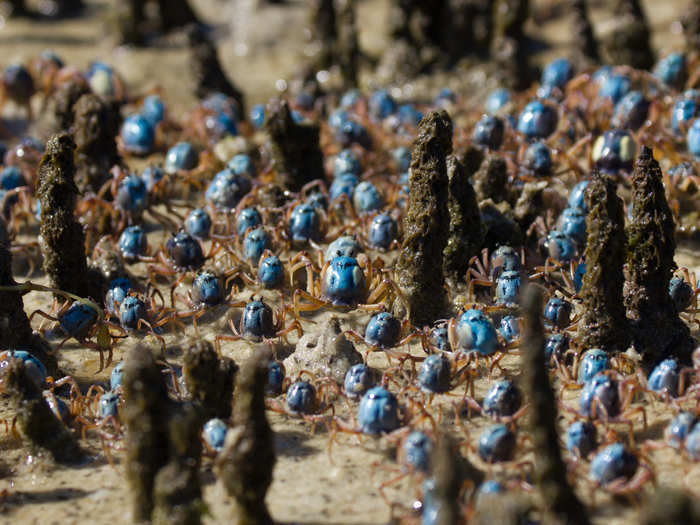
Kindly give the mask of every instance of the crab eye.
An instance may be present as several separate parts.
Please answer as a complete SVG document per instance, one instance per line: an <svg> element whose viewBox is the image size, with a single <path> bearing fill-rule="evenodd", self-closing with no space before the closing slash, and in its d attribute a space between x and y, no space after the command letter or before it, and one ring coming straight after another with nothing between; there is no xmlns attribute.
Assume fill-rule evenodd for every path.
<svg viewBox="0 0 700 525"><path fill-rule="evenodd" d="M629 161L633 158L635 150L632 141L629 136L625 136L620 139L619 144L619 154L620 158L624 161Z"/></svg>
<svg viewBox="0 0 700 525"><path fill-rule="evenodd" d="M605 141L603 136L601 134L596 140L593 147L592 154L593 161L596 162L601 158L603 152L604 146Z"/></svg>
<svg viewBox="0 0 700 525"><path fill-rule="evenodd" d="M360 267L356 265L353 269L353 280L357 283L361 282L364 277L364 275Z"/></svg>

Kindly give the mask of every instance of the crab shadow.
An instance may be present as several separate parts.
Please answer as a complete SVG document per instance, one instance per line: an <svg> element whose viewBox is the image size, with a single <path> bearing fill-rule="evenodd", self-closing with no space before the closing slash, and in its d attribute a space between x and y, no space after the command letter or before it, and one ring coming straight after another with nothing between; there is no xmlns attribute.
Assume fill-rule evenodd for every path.
<svg viewBox="0 0 700 525"><path fill-rule="evenodd" d="M293 522L276 522L280 525L322 525L328 522L322 521L317 522L315 521L295 521ZM358 524L353 521L348 522L335 522L339 525L343 525L351 523L355 525L376 525L376 522L361 522ZM390 524L394 522L388 522Z"/></svg>
<svg viewBox="0 0 700 525"><path fill-rule="evenodd" d="M36 504L45 504L59 502L63 502L82 498L87 496L92 493L81 489L69 488L54 489L39 491L10 491L3 502L9 505L15 505L20 506Z"/></svg>
<svg viewBox="0 0 700 525"><path fill-rule="evenodd" d="M311 456L319 450L304 443L311 437L306 433L291 430L275 431L275 449L277 454L281 456L302 458Z"/></svg>
<svg viewBox="0 0 700 525"><path fill-rule="evenodd" d="M7 140L14 136L21 136L27 133L30 125L26 117L26 115L22 114L22 110L13 105L12 109L13 113L3 117L2 124L0 131L3 137L7 136Z"/></svg>
<svg viewBox="0 0 700 525"><path fill-rule="evenodd" d="M665 430L669 424L669 420L664 418L653 422L647 425L646 429L640 429L635 432L635 438L641 442L645 440L656 440L662 438Z"/></svg>
<svg viewBox="0 0 700 525"><path fill-rule="evenodd" d="M5 45L18 45L32 43L40 43L49 46L69 46L74 47L95 45L95 39L90 37L82 37L74 35L51 33L44 33L36 34L28 32L24 32L0 38L0 44ZM47 27L53 22L47 21L43 21Z"/></svg>

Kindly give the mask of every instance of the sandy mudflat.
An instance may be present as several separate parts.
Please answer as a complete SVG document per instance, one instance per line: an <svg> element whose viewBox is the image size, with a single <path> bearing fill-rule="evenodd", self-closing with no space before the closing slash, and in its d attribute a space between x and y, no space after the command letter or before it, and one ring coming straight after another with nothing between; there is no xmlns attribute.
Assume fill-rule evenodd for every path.
<svg viewBox="0 0 700 525"><path fill-rule="evenodd" d="M330 436L321 428L311 435L309 423L270 413L276 436L278 460L268 502L274 519L289 523L387 523L391 513L376 488L397 474L395 462L387 458L387 444L371 438L340 435L329 452ZM127 486L122 471L120 444L113 451L114 465L106 461L94 432L85 444L95 458L79 468L54 467L41 458L31 457L18 441L2 431L0 435L0 490L9 490L5 502L0 495L0 523L40 524L107 523L115 525L131 521ZM93 1L83 19L54 23L9 22L0 29L0 66L17 59L27 59L50 47L70 62L82 67L95 58L114 64L136 94L161 85L174 116L180 116L195 103L187 71L185 51L177 38L169 39L156 48L140 50L113 48L102 24L107 2ZM304 1L292 2L286 7L268 7L258 12L252 10L252 0L194 0L194 4L206 20L231 23L220 28L220 55L227 71L253 102L262 102L275 93L274 81L290 77L303 52ZM653 454L658 483L696 488L700 482L700 466L686 464L676 452L663 451ZM69 342L59 354L60 366L82 384L108 381L110 369L94 375L99 363L96 355ZM361 43L368 52L377 53L385 44L386 1L368 0L360 2ZM648 0L649 17L656 32L653 43L659 50L671 50L682 41L671 29L682 1L660 2ZM638 523L638 507L617 504L599 492L593 504L594 522L602 524ZM203 481L209 510L208 523L228 523L228 498L214 479L209 459L204 461ZM566 21L556 20L536 29L539 37L553 45L540 56L543 60L565 51L569 45ZM648 406L649 430L637 433L637 440L660 437L672 414L660 403ZM227 331L226 322L231 315L237 321L241 311L218 308L199 322L203 337ZM432 401L431 413L443 413L442 423L453 427L451 406L463 392L459 388L450 395L439 395ZM167 358L176 365L181 361L183 338L195 335L190 325L185 332L166 333L164 337L170 349ZM392 500L409 506L415 493L408 479L386 490ZM224 353L241 363L257 348L248 342L223 343ZM362 331L370 315L356 312L342 315L344 327ZM49 309L50 299L35 293L25 296L25 310ZM471 444L491 421L476 416L466 424ZM700 270L700 259L688 248L677 255L678 264ZM306 331L317 330L329 313L310 316L303 326ZM510 375L518 377L518 357L509 355L502 362ZM583 469L577 477L579 494L592 504ZM165 234L153 223L149 244L158 247ZM132 337L118 345L114 355L117 362L136 338ZM6 399L0 397L0 418L13 418ZM369 363L381 369L388 367L383 355L374 354ZM482 399L489 382L484 379L477 381L476 398ZM350 419L344 400L338 403L337 415ZM137 275L145 273L144 264L129 267ZM578 399L574 391L564 395L571 405ZM600 21L605 14L597 8L593 20ZM470 452L469 456L479 467L487 468ZM290 351L290 347L279 346L280 355ZM14 108L8 107L6 116L13 118ZM251 291L245 291L239 297L248 299ZM22 122L13 122L16 129L22 129ZM46 282L40 274L32 280ZM636 418L635 428L641 428L641 420ZM411 349L420 354L419 344Z"/></svg>

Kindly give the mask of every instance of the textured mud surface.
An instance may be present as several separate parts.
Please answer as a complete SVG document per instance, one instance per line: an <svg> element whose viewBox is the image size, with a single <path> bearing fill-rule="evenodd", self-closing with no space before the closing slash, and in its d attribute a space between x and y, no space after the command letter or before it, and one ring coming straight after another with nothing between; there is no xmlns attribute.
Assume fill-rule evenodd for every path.
<svg viewBox="0 0 700 525"><path fill-rule="evenodd" d="M319 427L313 435L307 422L269 412L277 458L267 501L273 519L287 523L388 523L391 513L376 488L397 475L395 462L389 458L391 448L381 440L340 434L331 445L331 436ZM102 454L103 446L94 433L81 443L89 458L76 466L60 467L28 448L0 426L0 522L49 524L56 523L131 523L134 519L126 478L127 457L123 450L112 449L110 462ZM82 67L97 57L113 63L137 93L161 85L177 115L192 106L195 80L188 76L185 40L169 39L158 47L139 50L113 47L102 26L106 2L88 2L87 19L54 23L6 22L0 33L3 66L15 58L29 58L49 46ZM302 1L287 7L270 6L256 13L248 0L226 3L213 0L194 2L204 19L230 21L230 35L223 29L219 47L220 61L239 87L247 94L249 103L263 102L276 93L275 81L290 77L304 49L301 31L306 14ZM95 375L100 363L96 352L82 348L74 341L68 342L59 353L59 366L81 385L99 382L107 386L111 369L138 340L133 336L116 348L113 366ZM589 507L592 523L619 524L640 523L639 506L621 503L599 493L595 497L581 485L576 492ZM700 465L686 463L679 454L665 449L653 453L658 483L674 487L697 486L700 481ZM385 44L386 1L370 0L359 3L358 25L362 28L361 42L365 50L379 54ZM202 465L202 492L208 509L204 523L226 523L234 505L221 484L215 482L213 460L205 458ZM670 50L680 42L680 36L670 30L679 2L646 2L656 50ZM350 313L327 312L307 316L304 327L310 335L326 324L329 317L338 315L342 327L362 331L370 316L358 311ZM539 56L547 58L569 49L570 32L565 22L557 19L536 29L552 46ZM228 331L228 319L238 322L239 312L218 306L198 320L201 335L213 342L213 334ZM189 324L185 329L164 333L169 362L182 365L195 328ZM647 405L648 431L637 433L638 439L660 439L672 415L661 402ZM263 347L247 342L223 342L223 354L242 364ZM385 491L391 500L410 506L417 489L408 477ZM443 425L451 425L452 403L459 398L450 393L434 397L431 410L444 409ZM676 263L700 273L698 254L681 245L676 255ZM25 312L51 306L49 297L33 292L24 296ZM150 246L159 246L169 236L159 225L146 221ZM509 377L519 378L520 357L508 356L500 362ZM475 415L468 424L473 441L492 421ZM22 131L21 110L8 106L6 126ZM1 398L0 419L11 419L15 414L8 398ZM276 346L280 360L291 352L298 338L291 334L289 343ZM369 356L369 364L381 370L390 364L379 352ZM489 383L481 380L475 386L475 399L483 399ZM414 88L441 86L443 81L427 78L415 84ZM136 275L146 275L146 264L138 263L129 267ZM48 286L50 280L40 272L31 279ZM472 453L469 458L483 471L489 468ZM570 405L577 403L577 392L563 394ZM157 348L159 343L147 334L142 341ZM350 419L350 411L339 405L338 415ZM411 343L411 352L421 354L419 343ZM32 322L34 329L43 324L38 316ZM593 21L601 22L599 10L594 10ZM54 346L61 336L48 334ZM22 273L15 273L16 280L23 281ZM476 84L484 78L474 73ZM246 300L250 296L242 294L236 300Z"/></svg>

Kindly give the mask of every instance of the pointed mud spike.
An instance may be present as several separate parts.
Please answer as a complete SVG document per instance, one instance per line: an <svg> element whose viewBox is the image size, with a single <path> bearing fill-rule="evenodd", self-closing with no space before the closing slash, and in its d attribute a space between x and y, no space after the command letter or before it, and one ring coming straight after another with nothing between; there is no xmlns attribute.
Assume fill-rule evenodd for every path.
<svg viewBox="0 0 700 525"><path fill-rule="evenodd" d="M574 40L577 44L576 48L576 52L580 61L587 62L595 64L600 62L600 55L598 49L598 44L596 40L592 24L588 15L588 0L571 0L571 8L573 15L573 28Z"/></svg>
<svg viewBox="0 0 700 525"><path fill-rule="evenodd" d="M145 12L146 0L125 0L124 2L115 2L111 22L118 43L122 44L139 46L144 44L145 35L143 28L145 19L146 21Z"/></svg>
<svg viewBox="0 0 700 525"><path fill-rule="evenodd" d="M334 64L336 56L336 48L338 36L338 30L335 0L313 0L310 2L309 15L309 25L311 36L311 43L313 48L317 50L316 54L313 60L314 64L314 69L319 70L329 69Z"/></svg>
<svg viewBox="0 0 700 525"><path fill-rule="evenodd" d="M416 326L424 326L439 318L444 311L447 301L444 280L442 260L449 230L447 157L452 153L452 122L446 111L432 111L424 117L419 126L418 135L413 146L409 185L410 189L407 212L404 221L404 237L396 267L399 285L408 303L410 321Z"/></svg>
<svg viewBox="0 0 700 525"><path fill-rule="evenodd" d="M665 358L674 357L684 364L690 364L693 343L688 326L680 319L677 309L668 291L669 283L676 266L674 259L676 245L674 220L665 195L661 169L650 148L642 145L632 176L633 193L632 204L632 218L628 227L627 278L624 287L624 299L628 317L630 321L635 349L642 355L644 368L649 370Z"/></svg>
<svg viewBox="0 0 700 525"><path fill-rule="evenodd" d="M278 182L292 191L299 191L304 185L317 179L324 179L323 154L319 146L320 129L318 125L313 123L296 123L293 118L287 101L279 99L273 99L267 104L265 128L270 136L269 148L275 170L278 176Z"/></svg>
<svg viewBox="0 0 700 525"><path fill-rule="evenodd" d="M193 405L187 404L182 405L172 402L167 423L168 441L168 461L156 474L153 487L153 496L154 508L151 521L155 525L199 525L205 508L199 475L202 444L200 439L201 419L197 409Z"/></svg>
<svg viewBox="0 0 700 525"><path fill-rule="evenodd" d="M471 258L479 253L483 245L485 234L475 192L470 181L471 176L466 167L454 154L447 158L448 190L449 234L443 254L443 263L445 276L454 281L464 280Z"/></svg>
<svg viewBox="0 0 700 525"><path fill-rule="evenodd" d="M358 86L359 62L361 55L359 44L359 37L356 19L356 0L336 0L337 6L337 23L338 29L337 60L345 88L352 88Z"/></svg>
<svg viewBox="0 0 700 525"><path fill-rule="evenodd" d="M126 357L123 385L125 397L124 420L127 427L126 444L126 477L131 489L132 505L132 517L135 522L150 521L155 506L154 495L154 485L158 471L167 464L169 451L168 422L169 400L165 380L153 357L149 348L138 345L129 351Z"/></svg>
<svg viewBox="0 0 700 525"><path fill-rule="evenodd" d="M460 467L461 458L455 459L459 454L455 449L455 445L451 437L445 433L440 436L433 454L433 465L431 478L424 484L425 489L424 502L425 507L423 511L424 521L435 525L451 525L461 523L463 519L459 500L463 477Z"/></svg>
<svg viewBox="0 0 700 525"><path fill-rule="evenodd" d="M228 419L231 415L233 398L234 378L238 367L232 359L224 357L220 359L210 342L198 339L185 351L183 371L188 391L192 400L197 406L202 424L212 418Z"/></svg>
<svg viewBox="0 0 700 525"><path fill-rule="evenodd" d="M202 25L195 12L192 8L189 0L178 0L174 2L170 0L157 0L159 11L161 26L162 31L166 33L192 24L201 26Z"/></svg>
<svg viewBox="0 0 700 525"><path fill-rule="evenodd" d="M533 72L529 65L527 45L524 32L524 25L528 17L529 5L529 0L496 0L492 9L493 23L493 38L491 42L491 50L492 58L498 66L498 72L504 85L517 90L528 88L533 79Z"/></svg>
<svg viewBox="0 0 700 525"><path fill-rule="evenodd" d="M521 339L523 382L522 386L530 405L530 430L533 440L535 459L534 480L538 487L547 511L554 519L553 523L564 523L574 525L587 525L589 521L586 510L568 482L566 465L562 459L556 427L557 415L556 399L549 380L549 375L545 355L545 335L541 314L543 307L542 292L536 286L532 285L527 287L523 294L522 305L524 317Z"/></svg>
<svg viewBox="0 0 700 525"><path fill-rule="evenodd" d="M641 525L668 525L685 523L689 524L694 523L700 523L700 502L695 498L689 494L679 489L661 486L652 494L648 495L645 507L640 511L640 521Z"/></svg>
<svg viewBox="0 0 700 525"><path fill-rule="evenodd" d="M624 214L622 200L616 195L616 184L613 178L595 172L585 194L586 204L589 210L586 220L587 236L586 250L584 257L587 268L580 293L583 303L583 316L579 324L578 333L584 348L600 348L606 351L624 352L629 344L629 334L623 299L624 267L626 252L626 238L624 228Z"/></svg>
<svg viewBox="0 0 700 525"><path fill-rule="evenodd" d="M90 93L89 88L86 83L87 82L70 80L57 87L56 91L51 94L48 101L48 113L50 113L52 120L50 125L54 132L69 131L73 125L75 117L75 106L78 100L84 95Z"/></svg>
<svg viewBox="0 0 700 525"><path fill-rule="evenodd" d="M603 46L606 57L604 57L608 63L628 65L636 69L651 69L655 61L655 55L651 46L651 31L642 6L639 0L617 0L615 7L612 11L615 15L614 25L611 32L603 41Z"/></svg>
<svg viewBox="0 0 700 525"><path fill-rule="evenodd" d="M685 48L687 53L700 52L700 0L692 0L689 4L684 13L681 20L685 39Z"/></svg>
<svg viewBox="0 0 700 525"><path fill-rule="evenodd" d="M492 199L495 204L508 199L508 178L507 165L504 158L500 155L495 153L490 153L483 161L479 169L474 176L474 189L478 197L479 202L488 199Z"/></svg>
<svg viewBox="0 0 700 525"><path fill-rule="evenodd" d="M187 27L187 33L190 50L190 69L196 85L195 94L200 99L212 94L220 93L233 99L238 105L240 119L245 119L246 114L244 96L240 89L231 82L222 68L215 45L211 40L203 27L197 24L193 24Z"/></svg>
<svg viewBox="0 0 700 525"><path fill-rule="evenodd" d="M49 278L52 287L85 297L89 292L88 282L85 278L88 272L85 251L85 238L82 227L75 219L74 213L78 192L74 179L75 173L74 156L75 144L69 134L60 134L53 137L48 141L45 154L39 167L38 196L41 206L40 245L44 260L44 269Z"/></svg>
<svg viewBox="0 0 700 525"><path fill-rule="evenodd" d="M240 525L271 525L273 522L265 503L266 493L272 481L272 476L275 463L274 436L265 412L265 393L269 356L265 353L260 353L243 366L237 376L235 401L232 420L233 426L228 432L223 449L215 460L217 473L229 495L235 500L235 519L231 522Z"/></svg>
<svg viewBox="0 0 700 525"><path fill-rule="evenodd" d="M121 163L121 158L117 150L116 138L119 131L120 121L119 107L114 103L106 101L96 95L88 93L80 97L74 105L74 133L76 148L77 183L83 191L90 190L97 193L110 176L110 171L113 166Z"/></svg>
<svg viewBox="0 0 700 525"><path fill-rule="evenodd" d="M32 338L32 329L28 318L24 310L22 295L15 291L0 291L0 348L7 349L15 348L19 349L28 346ZM12 276L12 255L10 249L10 241L5 222L0 219L0 286L13 286L17 284Z"/></svg>
<svg viewBox="0 0 700 525"><path fill-rule="evenodd" d="M11 398L16 414L18 425L22 435L30 441L32 447L49 452L55 461L62 463L77 463L86 457L74 437L61 421L56 417L43 396L41 389L27 372L24 363L21 359L14 358L2 370L4 385Z"/></svg>

